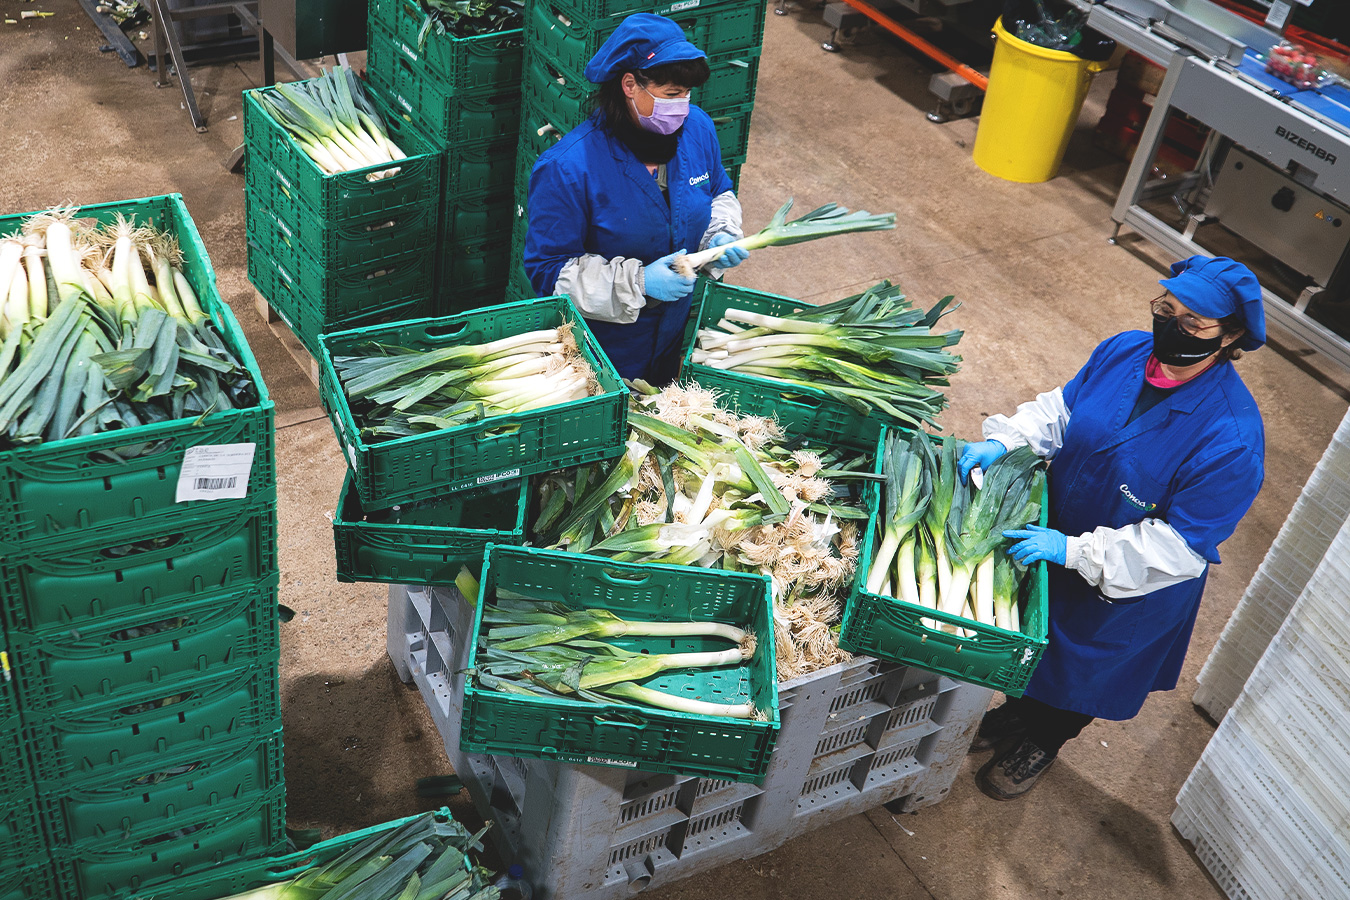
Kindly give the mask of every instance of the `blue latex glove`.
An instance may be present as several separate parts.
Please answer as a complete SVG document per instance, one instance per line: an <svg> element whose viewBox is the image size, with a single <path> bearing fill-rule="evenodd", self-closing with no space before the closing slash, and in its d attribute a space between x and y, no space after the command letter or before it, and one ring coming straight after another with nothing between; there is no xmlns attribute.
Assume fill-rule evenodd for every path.
<svg viewBox="0 0 1350 900"><path fill-rule="evenodd" d="M732 247L726 251L722 257L712 263L715 268L724 269L735 267L749 257L749 251L740 247ZM730 243L738 239L727 233L718 233L709 240L709 247L715 247Z"/></svg>
<svg viewBox="0 0 1350 900"><path fill-rule="evenodd" d="M655 261L644 268L644 291L645 295L662 302L677 302L691 293L695 284L695 277L682 275L672 268L672 264L675 259L686 254L686 250L682 249Z"/></svg>
<svg viewBox="0 0 1350 900"><path fill-rule="evenodd" d="M982 471L986 469L995 461L1007 452L1007 448L1000 442L996 440L986 440L967 444L958 461L958 470L962 483L966 483L970 471L977 466Z"/></svg>
<svg viewBox="0 0 1350 900"><path fill-rule="evenodd" d="M1044 560L1061 566L1065 565L1067 550L1067 538L1065 534L1056 530L1032 524L1023 529L1005 530L1002 536L1019 541L1006 551L1020 564L1027 566L1035 562Z"/></svg>

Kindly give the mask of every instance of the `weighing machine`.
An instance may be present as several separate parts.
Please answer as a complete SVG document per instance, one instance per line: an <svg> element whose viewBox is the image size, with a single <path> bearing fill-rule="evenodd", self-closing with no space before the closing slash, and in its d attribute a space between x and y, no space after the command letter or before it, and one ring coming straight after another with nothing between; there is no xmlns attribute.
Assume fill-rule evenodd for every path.
<svg viewBox="0 0 1350 900"><path fill-rule="evenodd" d="M1265 72L1264 57L1279 39L1292 11L1289 2L1272 2L1264 27L1205 0L1071 0L1088 13L1087 24L1167 70L1114 209L1112 243L1126 225L1179 258L1206 252L1195 240L1198 229L1219 225L1271 255L1302 288L1298 296L1285 299L1265 289L1267 321L1350 370L1350 90L1342 81L1304 91ZM1181 111L1213 129L1195 170L1179 178L1147 180L1172 110ZM1142 206L1145 201L1171 195L1178 205L1177 227Z"/></svg>

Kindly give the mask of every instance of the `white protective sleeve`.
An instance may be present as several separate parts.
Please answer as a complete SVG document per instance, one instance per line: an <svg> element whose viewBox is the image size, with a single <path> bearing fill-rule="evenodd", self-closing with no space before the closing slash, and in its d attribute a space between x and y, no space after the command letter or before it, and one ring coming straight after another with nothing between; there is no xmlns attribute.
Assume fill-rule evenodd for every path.
<svg viewBox="0 0 1350 900"><path fill-rule="evenodd" d="M1147 519L1139 523L1121 528L1100 527L1088 534L1067 537L1066 567L1075 570L1108 599L1134 598L1200 576L1205 570L1208 562L1191 548L1177 531L1161 519Z"/></svg>
<svg viewBox="0 0 1350 900"><path fill-rule="evenodd" d="M711 205L711 217L709 225L701 239L698 250L707 249L712 238L719 233L726 233L737 239L743 237L742 224L742 208L734 192L726 191L713 198Z"/></svg>
<svg viewBox="0 0 1350 900"><path fill-rule="evenodd" d="M1028 444L1038 456L1048 460L1052 460L1061 446L1070 415L1063 398L1062 387L1040 394L1034 400L1021 404L1013 416L996 415L987 418L982 425L983 436L987 439L999 440L1009 451Z"/></svg>
<svg viewBox="0 0 1350 900"><path fill-rule="evenodd" d="M566 261L561 270L554 289L556 293L569 295L583 317L599 321L626 324L634 323L648 301L644 294L645 289L644 266L639 259L619 257L608 259L592 253Z"/></svg>

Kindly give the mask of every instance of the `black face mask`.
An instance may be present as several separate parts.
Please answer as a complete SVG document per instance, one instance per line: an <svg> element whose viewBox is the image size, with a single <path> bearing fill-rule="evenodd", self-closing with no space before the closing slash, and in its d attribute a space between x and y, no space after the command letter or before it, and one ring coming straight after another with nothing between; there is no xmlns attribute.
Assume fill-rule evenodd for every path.
<svg viewBox="0 0 1350 900"><path fill-rule="evenodd" d="M642 128L631 120L627 115L607 117L607 124L610 129L634 154L644 164L666 164L675 156L683 127L669 135L658 134Z"/></svg>
<svg viewBox="0 0 1350 900"><path fill-rule="evenodd" d="M1153 319L1153 353L1160 363L1171 366L1182 367L1191 366L1204 360L1223 347L1223 334L1210 338L1201 338L1188 334L1181 329L1176 317L1163 317L1155 315Z"/></svg>

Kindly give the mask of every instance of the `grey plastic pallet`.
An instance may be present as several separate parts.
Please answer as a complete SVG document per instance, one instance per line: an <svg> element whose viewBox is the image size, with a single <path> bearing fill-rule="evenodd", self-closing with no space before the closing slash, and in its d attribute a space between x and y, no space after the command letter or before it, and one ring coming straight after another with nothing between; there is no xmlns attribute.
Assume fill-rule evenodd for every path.
<svg viewBox="0 0 1350 900"><path fill-rule="evenodd" d="M498 823L491 833L505 858L522 863L539 900L611 900L771 850L804 833L885 803L900 811L914 811L939 801L949 792L992 691L928 672L861 658L779 685L782 729L763 785L511 757L465 754L459 748L464 666L473 611L454 588L394 586L390 590L387 649L402 679L417 683L442 735L450 761L468 789L480 813Z"/></svg>

